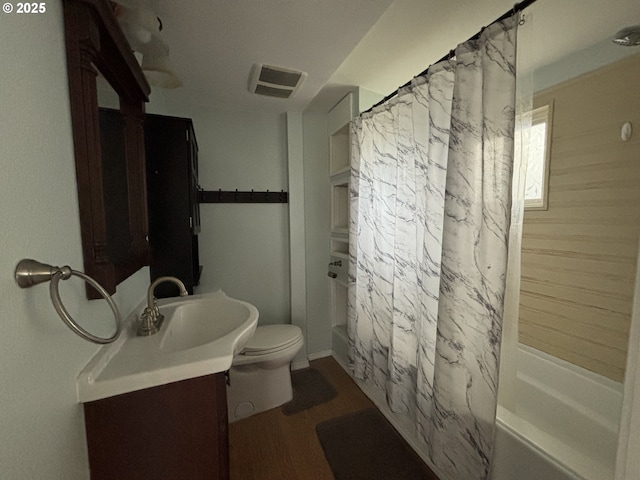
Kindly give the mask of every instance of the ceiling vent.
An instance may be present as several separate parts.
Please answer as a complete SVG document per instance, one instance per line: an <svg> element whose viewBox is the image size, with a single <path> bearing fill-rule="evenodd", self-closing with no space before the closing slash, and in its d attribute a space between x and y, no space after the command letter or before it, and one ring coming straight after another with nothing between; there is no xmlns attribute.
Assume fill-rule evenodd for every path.
<svg viewBox="0 0 640 480"><path fill-rule="evenodd" d="M268 65L258 64L254 64L251 73L249 87L249 92L257 94L286 99L292 97L299 89L307 76L307 73Z"/></svg>

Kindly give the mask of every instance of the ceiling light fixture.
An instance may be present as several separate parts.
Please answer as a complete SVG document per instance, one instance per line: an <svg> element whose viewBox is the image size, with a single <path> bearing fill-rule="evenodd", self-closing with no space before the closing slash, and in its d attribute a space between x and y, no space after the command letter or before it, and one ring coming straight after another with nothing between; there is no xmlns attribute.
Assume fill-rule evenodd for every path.
<svg viewBox="0 0 640 480"><path fill-rule="evenodd" d="M622 29L616 33L612 41L617 44L623 46L636 46L640 45L640 25L636 25L628 27Z"/></svg>
<svg viewBox="0 0 640 480"><path fill-rule="evenodd" d="M169 59L169 47L161 37L162 22L145 0L119 0L115 9L116 16L123 31L133 50L142 56L141 67L150 85L162 88L179 88L182 83L171 67Z"/></svg>

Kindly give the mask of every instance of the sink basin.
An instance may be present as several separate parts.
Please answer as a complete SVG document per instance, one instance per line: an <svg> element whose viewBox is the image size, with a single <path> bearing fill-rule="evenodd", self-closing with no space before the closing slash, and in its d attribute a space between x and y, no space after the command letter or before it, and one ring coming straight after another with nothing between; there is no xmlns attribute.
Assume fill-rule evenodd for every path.
<svg viewBox="0 0 640 480"><path fill-rule="evenodd" d="M233 333L253 317L253 313L256 309L250 304L232 299L223 294L219 295L198 296L186 297L163 307L161 311L165 316L165 324L159 333L164 337L159 349L164 352L175 352L197 347L214 342ZM247 342L243 341L242 347ZM240 346L236 341L236 347ZM257 310L255 314L257 320Z"/></svg>
<svg viewBox="0 0 640 480"><path fill-rule="evenodd" d="M116 342L102 347L78 376L77 387L79 402L86 402L196 377L225 371L230 368L234 355L242 349L253 334L257 325L258 311L253 305L230 297L220 292L159 300L160 312L166 317L159 332L154 335L143 337L136 336L139 311L134 312L127 318L123 332Z"/></svg>

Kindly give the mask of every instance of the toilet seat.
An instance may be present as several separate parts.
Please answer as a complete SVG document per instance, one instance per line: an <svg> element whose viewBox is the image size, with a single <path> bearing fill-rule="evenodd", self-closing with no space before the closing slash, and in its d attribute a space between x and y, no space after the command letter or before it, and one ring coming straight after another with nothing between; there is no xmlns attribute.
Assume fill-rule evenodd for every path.
<svg viewBox="0 0 640 480"><path fill-rule="evenodd" d="M278 325L268 325L257 327L254 334L249 340L240 355L252 356L263 355L280 351L285 349L298 342L302 339L302 330L297 326L286 324L280 324Z"/></svg>

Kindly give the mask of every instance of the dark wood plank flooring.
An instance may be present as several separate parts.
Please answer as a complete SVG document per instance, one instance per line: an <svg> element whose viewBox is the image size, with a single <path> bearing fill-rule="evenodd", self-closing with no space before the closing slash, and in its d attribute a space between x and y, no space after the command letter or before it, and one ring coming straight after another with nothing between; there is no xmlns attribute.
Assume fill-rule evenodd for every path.
<svg viewBox="0 0 640 480"><path fill-rule="evenodd" d="M327 380L332 383L338 394L333 400L287 417L279 407L230 424L230 454L231 480L330 480L334 478L316 434L315 427L320 422L346 414L375 406L333 358L325 357L311 362L311 366L321 371ZM438 480L434 474L432 480Z"/></svg>

